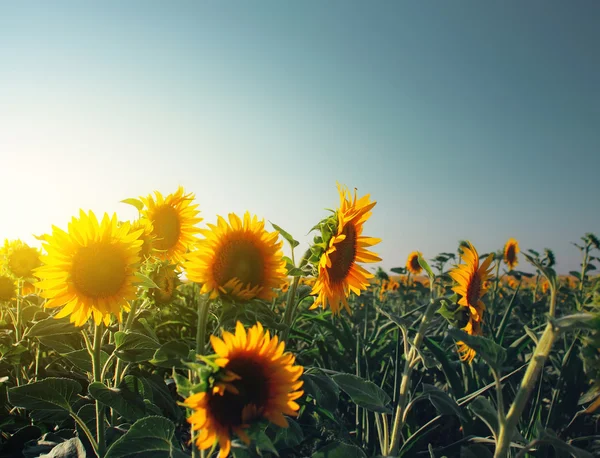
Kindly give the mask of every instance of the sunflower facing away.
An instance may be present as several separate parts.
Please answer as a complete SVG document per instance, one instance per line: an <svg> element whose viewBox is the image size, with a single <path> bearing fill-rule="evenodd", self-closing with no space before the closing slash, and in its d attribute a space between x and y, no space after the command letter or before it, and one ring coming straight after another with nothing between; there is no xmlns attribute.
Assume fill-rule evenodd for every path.
<svg viewBox="0 0 600 458"><path fill-rule="evenodd" d="M33 274L33 270L41 265L40 252L36 249L19 240L17 240L10 242L6 240L3 248L0 252L5 259L6 266L9 272L16 278L31 278Z"/></svg>
<svg viewBox="0 0 600 458"><path fill-rule="evenodd" d="M16 287L15 283L13 279L5 275L0 275L0 302L9 302L15 297L16 293Z"/></svg>
<svg viewBox="0 0 600 458"><path fill-rule="evenodd" d="M517 255L520 251L518 241L511 237L507 242L504 249L504 261L511 271L518 263Z"/></svg>
<svg viewBox="0 0 600 458"><path fill-rule="evenodd" d="M149 294L157 305L166 305L172 302L176 298L178 286L181 284L178 273L176 270L176 265L165 262L160 262L153 266L153 269L149 276L158 287L149 289Z"/></svg>
<svg viewBox="0 0 600 458"><path fill-rule="evenodd" d="M278 242L279 232L266 232L263 220L259 221L257 217L246 212L242 221L236 214L229 214L229 223L219 215L217 225L208 224L209 229L200 231L206 237L198 243L197 249L187 255L188 262L184 264L189 280L202 284L202 293L210 293L210 297L226 296L239 301L247 301L255 298L269 300L277 295L273 290L282 287L287 278L282 249L282 242Z"/></svg>
<svg viewBox="0 0 600 458"><path fill-rule="evenodd" d="M486 282L490 277L492 268L491 264L495 254L490 254L480 266L479 256L475 248L469 243L467 247L464 247L461 256L464 263L457 266L449 273L450 277L458 284L451 289L461 296L458 304L464 307L467 314L468 324L462 329L470 335L481 335L481 327L485 307L481 299L487 291ZM475 355L475 351L467 346L464 342L458 342L459 352L463 361L471 362Z"/></svg>
<svg viewBox="0 0 600 458"><path fill-rule="evenodd" d="M128 222L118 226L116 213L111 218L106 213L100 223L94 213L80 211L80 218L73 217L66 232L54 226L52 234L44 237L44 249L48 255L42 256L43 265L34 273L41 280L35 285L43 291L41 296L47 299L44 307L51 308L64 306L55 318L60 318L70 315L70 321L77 326L82 326L92 314L96 324L109 323L111 312L121 321L121 309L129 310L128 300L136 298L135 273L140 260L139 253L142 243L138 238L142 231L131 232Z"/></svg>
<svg viewBox="0 0 600 458"><path fill-rule="evenodd" d="M153 248L157 250L155 254L161 260L169 260L175 263L182 262L185 254L197 240L195 235L201 231L195 226L203 220L198 215L197 204L192 204L194 197L193 193L185 194L184 187L179 187L176 192L165 197L160 192L155 191L155 196L150 195L145 198L140 198L146 207L141 214L151 222L154 237Z"/></svg>
<svg viewBox="0 0 600 458"><path fill-rule="evenodd" d="M339 314L342 305L351 314L347 299L351 291L359 296L369 285L368 279L373 278L372 274L356 263L361 262L377 262L382 260L375 254L366 249L378 243L381 239L362 236L363 226L371 215L371 211L377 202L370 202L370 196L366 195L357 200L356 191L353 200L348 190L337 185L340 196L340 206L337 212L336 230L331 236L329 240L325 240L326 248L320 258L318 266L318 277L311 293L317 296L311 310L321 305L324 309L329 305L334 314Z"/></svg>
<svg viewBox="0 0 600 458"><path fill-rule="evenodd" d="M185 405L194 411L187 421L192 424L192 429L200 431L196 440L197 447L202 450L209 448L218 442L220 449L219 458L225 458L230 453L232 433L234 433L247 444L251 441L245 431L253 420L265 419L281 427L289 427L284 415L296 416L299 406L296 401L304 393L300 389L303 383L299 378L303 371L303 367L294 365L295 357L290 353L285 353L285 344L279 341L277 336L270 337L269 331L264 331L262 325L258 323L246 331L241 323L237 322L235 335L225 331L221 339L211 335L211 344L218 357L215 361L223 370L223 377L205 392L193 394L185 400Z"/></svg>
<svg viewBox="0 0 600 458"><path fill-rule="evenodd" d="M415 276L419 274L422 270L422 268L418 261L420 255L421 257L423 253L416 251L411 253L410 253L407 259L406 267L409 272Z"/></svg>

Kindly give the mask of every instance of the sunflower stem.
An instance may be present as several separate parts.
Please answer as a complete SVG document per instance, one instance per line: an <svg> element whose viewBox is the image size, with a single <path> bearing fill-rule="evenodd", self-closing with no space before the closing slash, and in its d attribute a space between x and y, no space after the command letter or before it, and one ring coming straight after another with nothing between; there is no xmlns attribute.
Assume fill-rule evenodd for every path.
<svg viewBox="0 0 600 458"><path fill-rule="evenodd" d="M291 285L288 291L286 302L286 308L284 316L284 320L285 328L282 332L281 339L282 341L287 342L288 337L293 323L294 313L296 308L295 305L295 299L297 288L300 280L299 276L294 277Z"/></svg>
<svg viewBox="0 0 600 458"><path fill-rule="evenodd" d="M412 346L406 359L402 375L396 411L393 422L392 434L388 454L392 456L396 455L399 449L401 433L404 423L405 409L407 401L411 374L416 362L420 358L418 352L424 338L427 329L436 309L439 305L439 298L434 300L433 293L433 288L431 287L432 296L429 304L423 316Z"/></svg>
<svg viewBox="0 0 600 458"><path fill-rule="evenodd" d="M21 280L19 279L17 283L16 307L16 314L15 331L16 343L20 342L21 339L22 313L21 286Z"/></svg>
<svg viewBox="0 0 600 458"><path fill-rule="evenodd" d="M92 348L92 354L93 376L94 382L102 382L101 375L101 355L102 337L103 333L102 324L100 324L95 326L93 347ZM104 409L100 402L97 399L95 404L96 408L96 418L97 440L98 447L97 452L98 457L103 458L105 451L105 439L104 416Z"/></svg>
<svg viewBox="0 0 600 458"><path fill-rule="evenodd" d="M209 305L209 294L199 296L197 308L197 322L198 320L196 338L196 355L204 355L205 347L206 333ZM204 458L205 454L204 450L200 451L195 444L195 437L194 430L192 425L191 433L192 437L192 457L196 458L200 457ZM199 379L198 375L194 373L194 383L198 383ZM198 430L195 434L199 434Z"/></svg>
<svg viewBox="0 0 600 458"><path fill-rule="evenodd" d="M491 371L495 381L496 385L497 396L497 400L498 408L497 406L498 418L498 422L501 426L505 421L505 417L503 395L501 380L501 377L498 371L492 368L491 367Z"/></svg>
<svg viewBox="0 0 600 458"><path fill-rule="evenodd" d="M549 321L544 332L541 337L531 358L517 393L505 419L500 425L497 445L494 458L503 458L507 457L512 437L522 413L537 382L539 375L543 368L555 341L559 334L559 330ZM550 282L551 293L550 304L550 317L554 317L556 305L556 290L554 282Z"/></svg>
<svg viewBox="0 0 600 458"><path fill-rule="evenodd" d="M507 457L512 437L522 413L537 382L540 373L543 368L548 357L554 342L559 334L558 329L553 326L552 323L548 323L544 332L541 337L521 382L520 387L510 408L504 422L500 423L500 427L497 447L493 458L503 458Z"/></svg>

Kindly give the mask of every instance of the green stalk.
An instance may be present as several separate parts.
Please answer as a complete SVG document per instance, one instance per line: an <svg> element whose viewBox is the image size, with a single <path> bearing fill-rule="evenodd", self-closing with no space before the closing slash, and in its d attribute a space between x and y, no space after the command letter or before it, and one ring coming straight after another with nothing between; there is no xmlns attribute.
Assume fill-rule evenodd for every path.
<svg viewBox="0 0 600 458"><path fill-rule="evenodd" d="M547 359L554 343L559 334L559 330L553 326L549 321L538 343L521 382L520 387L509 410L505 421L500 423L500 427L497 446L494 458L507 458L513 433L516 429L518 423ZM556 308L556 291L551 281L551 289L550 308L549 313L550 317L554 317Z"/></svg>
<svg viewBox="0 0 600 458"><path fill-rule="evenodd" d="M404 369L401 380L397 407L393 423L392 434L388 454L394 456L397 454L400 444L401 431L404 425L404 418L406 405L408 397L408 391L410 384L410 379L412 371L419 357L418 352L421 345L430 321L439 303L432 298L423 316L412 346L406 359Z"/></svg>
<svg viewBox="0 0 600 458"><path fill-rule="evenodd" d="M102 335L102 324L95 326L93 347L92 348L92 356L93 374L94 382L102 382L101 375L101 357ZM96 408L96 417L97 439L98 448L97 451L98 458L103 458L105 451L105 439L104 416L104 409L100 402L97 399L95 404Z"/></svg>
<svg viewBox="0 0 600 458"><path fill-rule="evenodd" d="M286 302L286 307L283 320L286 328L282 331L281 340L285 342L287 341L293 322L296 307L295 306L296 293L297 289L300 279L300 277L294 277L291 285L288 291Z"/></svg>
<svg viewBox="0 0 600 458"><path fill-rule="evenodd" d="M583 299L583 291L584 283L587 267L589 260L589 250L590 246L588 242L585 248L584 254L584 258L582 262L582 268L578 290L579 294L580 303L577 310L581 310Z"/></svg>
<svg viewBox="0 0 600 458"><path fill-rule="evenodd" d="M209 303L209 295L200 296L197 307L197 322L198 320L196 338L196 355L203 355L205 350L206 330L208 317ZM195 443L196 437L192 428L192 458L204 457L205 455L204 451L199 450ZM194 383L200 382L197 378L197 374L193 373Z"/></svg>
<svg viewBox="0 0 600 458"><path fill-rule="evenodd" d="M554 342L558 334L558 330L549 322L541 338L531 359L518 391L506 417L506 421L500 424L500 428L497 447L493 458L504 458L507 456L513 434L523 411L536 384L541 371L548 357Z"/></svg>
<svg viewBox="0 0 600 458"><path fill-rule="evenodd" d="M94 436L86 424L75 412L71 412L70 414L73 418L79 427L83 430L89 441L95 453L99 456L98 445Z"/></svg>
<svg viewBox="0 0 600 458"><path fill-rule="evenodd" d="M503 394L500 374L494 369L491 369L496 385L497 396L497 400L498 408L497 406L498 417L498 421L501 426L505 421L504 403L503 398Z"/></svg>
<svg viewBox="0 0 600 458"><path fill-rule="evenodd" d="M495 312L494 308L495 308L498 292L499 287L500 277L499 273L502 261L501 260L496 263L496 268L495 279L493 296L492 301L490 308L490 312L494 313Z"/></svg>
<svg viewBox="0 0 600 458"><path fill-rule="evenodd" d="M22 313L21 286L21 280L18 280L17 285L16 309L16 316L15 331L16 343L20 342L21 339Z"/></svg>
<svg viewBox="0 0 600 458"><path fill-rule="evenodd" d="M198 323L196 337L196 354L200 355L204 355L205 344L206 336L206 330L208 315L209 303L208 296L204 296L199 299L198 304L197 313L198 319Z"/></svg>

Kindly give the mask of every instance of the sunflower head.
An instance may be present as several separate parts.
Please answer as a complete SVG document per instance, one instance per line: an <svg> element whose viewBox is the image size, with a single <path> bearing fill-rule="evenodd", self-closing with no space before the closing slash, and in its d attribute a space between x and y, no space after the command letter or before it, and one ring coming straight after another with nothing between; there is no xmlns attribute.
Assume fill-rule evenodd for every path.
<svg viewBox="0 0 600 458"><path fill-rule="evenodd" d="M146 261L155 255L154 244L155 237L152 224L148 219L144 218L140 218L131 223L131 227L130 231L133 232L142 231L138 239L142 241L142 245L139 254L142 261Z"/></svg>
<svg viewBox="0 0 600 458"><path fill-rule="evenodd" d="M458 341L457 344L459 356L462 361L470 364L476 355L476 351L472 348L462 341ZM470 318L466 326L461 329L470 335L479 336L483 335L481 323Z"/></svg>
<svg viewBox="0 0 600 458"><path fill-rule="evenodd" d="M224 332L221 339L211 335L211 343L216 354L213 361L220 369L210 377L206 387L206 391L193 394L185 400L185 406L194 411L188 420L194 430L200 430L196 443L197 447L202 450L210 448L217 443L220 447L219 458L225 458L230 453L231 440L234 433L246 443L251 442L246 431L254 421L265 419L281 427L287 427L288 423L284 415L296 416L299 406L296 401L303 393L300 389L303 382L299 380L304 368L294 365L295 357L290 353L285 353L285 345L267 331L258 323L246 331L239 321L235 333Z"/></svg>
<svg viewBox="0 0 600 458"><path fill-rule="evenodd" d="M233 213L229 214L229 223L219 215L217 225L208 224L209 229L200 231L206 237L198 243L197 250L188 254L185 266L188 278L192 281L202 284L201 293L210 293L210 298L223 297L238 301L247 301L253 299L270 300L277 295L274 289L281 288L286 280L286 270L282 250L282 242L278 241L279 232L266 232L263 221L246 211L243 220Z"/></svg>
<svg viewBox="0 0 600 458"><path fill-rule="evenodd" d="M415 276L421 273L422 268L418 261L420 256L422 256L422 252L415 251L410 253L407 259L406 267L409 272Z"/></svg>
<svg viewBox="0 0 600 458"><path fill-rule="evenodd" d="M122 309L129 310L128 300L136 298L136 279L135 274L140 260L139 253L142 243L138 238L142 231L131 232L129 223L118 225L116 214L111 217L106 213L100 223L93 212L86 213L81 210L79 218L73 217L66 232L54 226L52 234L44 237L44 248L47 254L42 257L43 265L36 270L35 274L40 280L35 286L42 290L41 296L47 299L45 308L63 307L55 318L70 316L70 321L81 327L92 314L96 324L109 323L111 314L115 314L120 321Z"/></svg>
<svg viewBox="0 0 600 458"><path fill-rule="evenodd" d="M369 279L374 276L357 263L362 262L377 262L382 260L376 254L371 252L367 248L379 243L380 239L363 236L363 225L371 215L371 211L377 202L371 202L369 194L358 199L355 191L353 198L348 190L338 185L340 204L334 215L324 220L316 227L320 229L321 234L317 236L311 249L312 253L310 260L316 267L316 275L317 279L311 293L317 296L311 308L321 307L326 308L328 304L334 314L339 314L342 306L351 314L347 299L351 291L358 295L369 287Z"/></svg>
<svg viewBox="0 0 600 458"><path fill-rule="evenodd" d="M183 187L179 187L176 192L165 197L160 192L155 191L154 196L150 195L145 198L140 198L145 207L142 213L143 217L150 221L154 238L153 246L156 251L155 255L162 260L169 260L175 263L182 262L185 254L197 241L196 236L200 231L196 226L203 219L198 217L197 204L193 204L194 194L190 193L186 194Z"/></svg>
<svg viewBox="0 0 600 458"><path fill-rule="evenodd" d="M159 288L150 288L148 291L148 295L156 305L167 305L173 302L177 296L177 290L181 283L179 278L179 274L176 270L177 266L166 261L154 263L147 275Z"/></svg>
<svg viewBox="0 0 600 458"><path fill-rule="evenodd" d="M8 302L12 300L16 295L16 286L15 282L11 277L4 275L0 275L0 302Z"/></svg>
<svg viewBox="0 0 600 458"><path fill-rule="evenodd" d="M518 263L517 254L520 252L519 248L518 241L511 237L506 244L504 248L504 261L511 271Z"/></svg>
<svg viewBox="0 0 600 458"><path fill-rule="evenodd" d="M450 277L458 284L452 288L460 297L458 301L458 305L462 306L468 320L467 325L461 329L471 335L481 335L481 325L483 318L485 307L481 299L486 292L489 285L488 280L491 276L491 272L492 268L491 264L494 258L493 252L480 264L479 256L475 248L468 242L468 246L463 248L461 257L464 263L457 266L449 273ZM459 352L463 361L471 362L475 354L474 350L469 348L464 342L458 342Z"/></svg>
<svg viewBox="0 0 600 458"><path fill-rule="evenodd" d="M32 278L34 269L40 266L41 262L40 257L40 252L35 248L29 246L20 240L17 240L10 242L6 239L4 246L0 251L0 254L4 259L7 270L16 278Z"/></svg>

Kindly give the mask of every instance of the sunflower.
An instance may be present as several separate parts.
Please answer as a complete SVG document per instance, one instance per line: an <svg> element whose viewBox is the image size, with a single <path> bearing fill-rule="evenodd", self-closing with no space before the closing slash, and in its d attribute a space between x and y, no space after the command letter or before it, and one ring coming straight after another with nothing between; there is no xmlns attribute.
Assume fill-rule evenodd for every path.
<svg viewBox="0 0 600 458"><path fill-rule="evenodd" d="M264 227L264 222L246 212L243 221L235 214L229 214L229 223L219 215L217 225L208 224L209 229L200 231L206 237L199 242L197 250L188 254L185 269L190 280L202 284L201 293L210 293L210 297L225 296L238 301L247 301L255 298L269 300L277 295L272 289L282 287L287 278L282 249L282 242L278 242L279 232L267 232Z"/></svg>
<svg viewBox="0 0 600 458"><path fill-rule="evenodd" d="M155 239L153 245L157 251L156 256L162 260L170 260L174 263L182 262L185 254L197 241L196 236L200 231L196 226L203 219L198 217L197 204L192 205L194 193L185 194L184 187L179 187L176 192L165 197L160 192L155 191L155 198L151 195L145 198L139 198L144 204L143 216L151 222Z"/></svg>
<svg viewBox="0 0 600 458"><path fill-rule="evenodd" d="M154 249L154 242L155 236L153 233L153 228L152 224L148 219L144 218L140 218L132 223L130 231L135 232L139 230L143 230L139 238L143 242L139 254L142 261L144 261L157 254Z"/></svg>
<svg viewBox="0 0 600 458"><path fill-rule="evenodd" d="M419 256L423 256L421 252L416 251L411 253L410 253L407 259L406 267L408 271L412 274L416 276L417 275L422 271L422 268L418 261L419 257Z"/></svg>
<svg viewBox="0 0 600 458"><path fill-rule="evenodd" d="M150 295L156 304L162 305L166 305L172 302L176 296L177 288L181 283L177 272L176 271L176 265L165 262L157 264L149 276L158 287L159 288L151 288L149 291Z"/></svg>
<svg viewBox="0 0 600 458"><path fill-rule="evenodd" d="M39 250L29 246L20 240L17 240L10 242L7 239L1 252L4 256L8 271L16 278L31 278L33 274L33 270L41 265Z"/></svg>
<svg viewBox="0 0 600 458"><path fill-rule="evenodd" d="M16 293L16 287L15 283L13 279L5 275L0 275L0 302L9 302L15 297Z"/></svg>
<svg viewBox="0 0 600 458"><path fill-rule="evenodd" d="M476 354L476 351L460 340L457 344L459 356L462 361L469 363L471 363L474 358ZM470 335L479 336L483 335L481 326L481 322L475 321L471 317L466 325L463 329L466 333Z"/></svg>
<svg viewBox="0 0 600 458"><path fill-rule="evenodd" d="M467 313L468 321L467 325L462 329L470 335L480 335L485 307L481 299L487 291L487 281L491 276L493 253L490 254L480 266L479 256L475 248L469 243L467 247L464 247L461 256L464 263L455 267L448 275L459 284L451 289L462 297L457 303L464 307ZM459 350L462 360L471 362L475 353L474 350L466 351L467 345L463 342L458 342Z"/></svg>
<svg viewBox="0 0 600 458"><path fill-rule="evenodd" d="M507 242L504 248L504 261L511 271L518 263L517 255L520 251L518 241L511 237Z"/></svg>
<svg viewBox="0 0 600 458"><path fill-rule="evenodd" d="M277 336L270 337L269 331L264 331L262 325L258 323L246 331L241 323L237 322L235 334L224 332L221 339L211 335L211 343L217 356L216 363L221 369L222 375L215 377L218 381L204 392L193 394L185 400L184 405L193 410L192 415L187 419L193 430L200 430L196 440L197 447L202 450L210 448L218 442L220 449L219 458L225 458L230 453L232 433L236 434L248 445L250 441L246 431L252 421L265 419L281 427L288 427L288 423L284 415L296 416L299 406L296 401L304 393L300 389L303 383L299 379L304 369L300 366L295 366L295 357L290 353L284 353L285 347L284 343L279 341Z"/></svg>
<svg viewBox="0 0 600 458"><path fill-rule="evenodd" d="M100 223L94 213L80 211L79 219L73 217L68 226L68 233L54 226L52 234L45 237L44 248L48 254L41 257L44 264L34 272L40 280L35 286L44 291L40 295L46 299L45 308L52 308L64 306L55 318L60 318L70 315L70 321L77 326L82 326L92 314L96 325L109 323L111 312L121 321L121 309L129 310L128 300L136 298L135 274L139 261L139 253L142 243L138 238L142 231L131 232L128 222L118 226L116 213L111 218L106 213Z"/></svg>
<svg viewBox="0 0 600 458"><path fill-rule="evenodd" d="M375 254L366 249L378 243L381 239L362 236L363 226L371 215L371 210L377 203L370 201L370 196L366 195L357 200L356 191L352 200L349 190L337 185L340 196L340 206L336 213L335 223L336 227L328 239L324 239L325 249L320 257L318 265L318 277L310 294L317 295L311 310L321 305L325 309L329 304L334 314L340 314L341 304L351 314L347 299L351 291L358 295L369 287L368 279L373 278L373 274L361 267L357 262L377 262L382 260Z"/></svg>

